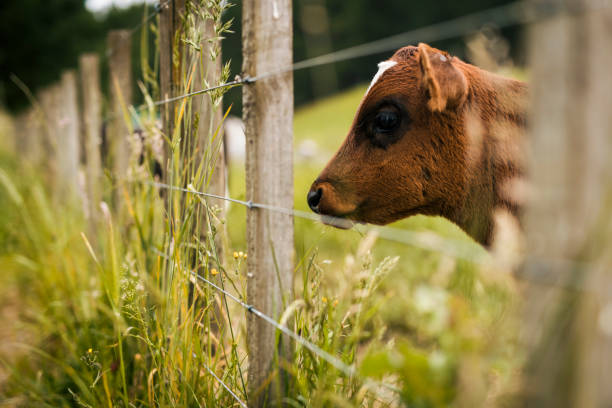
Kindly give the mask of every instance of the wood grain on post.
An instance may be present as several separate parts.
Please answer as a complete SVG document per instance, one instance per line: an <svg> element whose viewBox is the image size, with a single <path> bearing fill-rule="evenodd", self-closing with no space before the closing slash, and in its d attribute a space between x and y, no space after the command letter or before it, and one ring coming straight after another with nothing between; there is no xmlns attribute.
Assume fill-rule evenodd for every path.
<svg viewBox="0 0 612 408"><path fill-rule="evenodd" d="M114 30L109 32L107 40L107 48L110 54L109 59L110 115L111 119L108 125L107 136L113 175L120 183L127 178L130 151L128 139L131 135L131 120L127 111L128 107L132 104L132 88L131 37L128 30ZM115 204L120 208L121 188L115 188Z"/></svg>
<svg viewBox="0 0 612 408"><path fill-rule="evenodd" d="M243 114L246 136L246 166L247 200L293 209L293 90L292 73L288 72L281 75L272 76L243 87ZM293 254L293 221L291 216L259 209L249 209L247 215L248 275L247 290L248 302L266 314L278 318L287 304L292 288ZM292 6L290 0L269 1L265 0L254 0L243 3L242 27L243 55L243 72L250 77L273 71L292 65ZM270 387L266 387L270 374L280 368L273 366L276 351L280 352L280 358L288 358L286 350L277 350L274 327L249 313L247 323L250 399L254 406L260 406L279 396L280 383L278 371Z"/></svg>
<svg viewBox="0 0 612 408"><path fill-rule="evenodd" d="M99 64L99 57L95 54L85 54L80 56L79 61L79 65L82 94L82 106L83 140L85 155L85 173L88 203L88 213L89 217L94 224L98 218L98 206L102 198L101 190L103 181L101 154L101 98Z"/></svg>
<svg viewBox="0 0 612 408"><path fill-rule="evenodd" d="M560 15L535 23L530 32L530 56L532 63L532 103L530 153L531 202L525 218L528 254L523 273L528 281L543 280L543 284L532 283L527 286L523 336L530 350L521 406L554 407L595 407L612 406L612 389L609 385L609 372L612 362L612 257L609 249L612 244L612 139L612 76L608 73L612 62L612 53L603 51L612 48L611 9L598 7L589 0L576 1L576 6L585 9L578 13Z"/></svg>

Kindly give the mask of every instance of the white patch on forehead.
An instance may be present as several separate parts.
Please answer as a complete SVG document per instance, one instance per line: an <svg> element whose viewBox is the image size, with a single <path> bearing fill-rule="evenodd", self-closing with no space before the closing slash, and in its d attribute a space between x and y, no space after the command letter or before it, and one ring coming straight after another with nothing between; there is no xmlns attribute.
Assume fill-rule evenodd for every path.
<svg viewBox="0 0 612 408"><path fill-rule="evenodd" d="M370 90L383 74L385 71L394 66L398 63L397 62L388 60L386 61L380 62L378 65L379 70L378 71L373 78L371 83L369 87L366 92L366 96Z"/></svg>

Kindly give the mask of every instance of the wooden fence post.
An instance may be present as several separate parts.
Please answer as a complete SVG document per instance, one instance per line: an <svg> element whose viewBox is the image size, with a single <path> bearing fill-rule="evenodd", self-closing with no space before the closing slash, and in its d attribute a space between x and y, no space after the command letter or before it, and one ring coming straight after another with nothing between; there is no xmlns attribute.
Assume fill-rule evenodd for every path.
<svg viewBox="0 0 612 408"><path fill-rule="evenodd" d="M181 49L177 50L175 46L182 47L174 41L180 26L180 16L185 8L185 0L171 0L168 2L164 0L159 0L161 9L160 18L159 36L160 56L160 93L161 99L167 99L178 95L177 90L181 82L180 78L182 57L180 54ZM174 130L174 123L175 117L174 113L175 103L165 103L160 107L160 111L162 122L162 129L164 134L171 140ZM164 162L162 165L164 172L164 178L168 179L168 172L173 171L169 165L169 147L164 148Z"/></svg>
<svg viewBox="0 0 612 408"><path fill-rule="evenodd" d="M198 123L196 138L196 145L202 155L208 151L212 153L201 158L208 162L205 167L211 169L212 174L206 192L222 196L226 195L226 168L223 139L223 129L221 125L223 117L221 100L217 101L218 105L214 107L209 93L196 96L192 99L193 123ZM196 90L203 89L206 81L211 86L219 83L221 77L222 63L219 40L209 41L215 37L214 22L210 19L204 19L196 23L202 36L201 51L197 53L197 67L195 71L192 89ZM217 253L220 261L223 262L223 234L224 224L218 223L216 227L219 232L216 242ZM210 203L220 208L219 219L224 219L226 201L211 198ZM215 61L210 61L210 53L213 47L218 48ZM213 142L213 134L219 126L219 133ZM203 223L205 230L201 232L207 234L205 223Z"/></svg>
<svg viewBox="0 0 612 408"><path fill-rule="evenodd" d="M293 72L288 72L258 81L243 88L243 113L246 135L246 168L247 200L293 209ZM292 292L293 252L293 220L291 216L259 209L250 209L247 214L248 268L247 296L249 303L268 315L278 318L286 306ZM243 73L252 77L292 65L292 5L290 0L254 0L243 3L242 27L243 55ZM247 318L247 335L249 359L249 380L250 396L253 406L260 406L281 395L278 391L281 387L278 372L271 388L265 387L270 375L278 366L273 366L276 351L280 351L280 359L289 357L285 351L277 349L274 328L250 313Z"/></svg>
<svg viewBox="0 0 612 408"><path fill-rule="evenodd" d="M612 146L612 77L609 72L612 61L612 32L609 25L612 20L612 8L598 6L594 0L581 0L571 3L577 13L559 15L537 22L531 27L530 40L532 67L532 106L530 152L531 203L526 215L527 257L523 273L528 281L543 279L545 284L529 284L526 289L526 310L523 326L524 337L531 352L525 380L521 406L554 407L595 407L612 406L612 389L609 385L609 371L612 366L612 258L609 249L612 244ZM549 286L551 279L556 279L556 287Z"/></svg>
<svg viewBox="0 0 612 408"><path fill-rule="evenodd" d="M36 164L36 160L34 148L36 147L35 141L38 136L36 133L36 117L33 113L35 108L31 107L17 115L13 120L15 132L14 147L16 153L32 165Z"/></svg>
<svg viewBox="0 0 612 408"><path fill-rule="evenodd" d="M30 161L31 159L28 153L28 147L29 139L27 121L29 112L25 111L15 116L9 116L4 112L0 112L0 118L3 122L0 127L4 126L4 128L0 128L0 134L5 139L0 141L0 149L16 154L21 158ZM7 119L9 119L8 124Z"/></svg>
<svg viewBox="0 0 612 408"><path fill-rule="evenodd" d="M28 139L26 145L28 156L35 167L41 166L43 160L44 142L44 128L41 124L41 115L43 114L40 103L37 103L36 105L30 108L27 113Z"/></svg>
<svg viewBox="0 0 612 408"><path fill-rule="evenodd" d="M44 173L48 185L54 185L57 181L57 157L56 153L57 145L57 133L58 114L57 112L60 102L57 97L57 92L58 86L55 84L47 87L40 91L38 99L40 102L41 109L38 116L39 127L42 135L41 140L42 149L41 150L41 167L46 170Z"/></svg>
<svg viewBox="0 0 612 408"><path fill-rule="evenodd" d="M82 139L85 149L85 162L86 184L88 203L88 214L93 227L98 219L98 206L102 198L101 190L102 182L101 141L101 98L99 64L99 57L95 54L82 54L79 59L79 65L82 95L82 111L83 135Z"/></svg>
<svg viewBox="0 0 612 408"><path fill-rule="evenodd" d="M110 90L110 111L111 119L108 125L107 138L113 175L121 186L127 177L130 151L128 140L132 133L131 118L127 112L128 107L132 104L132 82L131 59L131 37L128 30L114 30L109 32L107 40L107 47L110 54L109 58ZM115 188L115 204L119 210L122 195L121 188Z"/></svg>
<svg viewBox="0 0 612 408"><path fill-rule="evenodd" d="M57 142L57 154L58 176L61 181L62 185L58 191L61 194L67 192L71 195L71 199L78 199L79 187L79 169L80 155L79 132L79 119L77 93L77 85L76 72L73 70L63 71L61 78L61 90L59 94L59 110Z"/></svg>
<svg viewBox="0 0 612 408"><path fill-rule="evenodd" d="M0 108L0 150L14 155L23 153L23 147L22 149L25 133L25 113L21 113L18 115L10 115L5 111Z"/></svg>

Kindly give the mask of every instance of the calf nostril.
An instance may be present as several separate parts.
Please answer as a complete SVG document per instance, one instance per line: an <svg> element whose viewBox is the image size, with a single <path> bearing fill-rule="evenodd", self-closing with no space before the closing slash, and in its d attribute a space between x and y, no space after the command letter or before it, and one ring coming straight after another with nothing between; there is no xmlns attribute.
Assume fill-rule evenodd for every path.
<svg viewBox="0 0 612 408"><path fill-rule="evenodd" d="M318 206L320 202L322 195L323 192L321 188L316 189L318 190L311 190L307 195L307 201L309 206L314 212L318 212Z"/></svg>

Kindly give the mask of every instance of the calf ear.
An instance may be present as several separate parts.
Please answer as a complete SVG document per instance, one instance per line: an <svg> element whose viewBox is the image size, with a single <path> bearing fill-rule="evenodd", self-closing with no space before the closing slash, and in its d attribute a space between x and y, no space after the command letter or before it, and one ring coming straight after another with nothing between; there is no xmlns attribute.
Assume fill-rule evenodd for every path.
<svg viewBox="0 0 612 408"><path fill-rule="evenodd" d="M428 106L431 111L438 112L458 107L465 99L467 95L467 80L461 71L454 66L452 62L452 58L446 54L442 54L432 49L424 43L419 43L418 48L419 52L418 57L421 74L421 81L428 94Z"/></svg>

